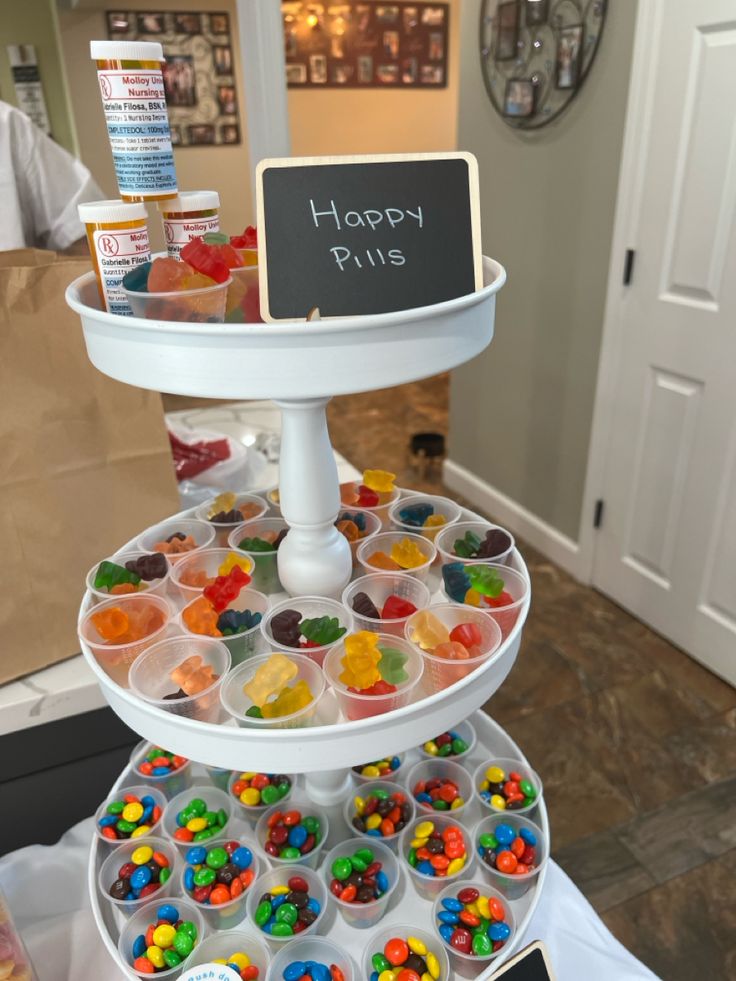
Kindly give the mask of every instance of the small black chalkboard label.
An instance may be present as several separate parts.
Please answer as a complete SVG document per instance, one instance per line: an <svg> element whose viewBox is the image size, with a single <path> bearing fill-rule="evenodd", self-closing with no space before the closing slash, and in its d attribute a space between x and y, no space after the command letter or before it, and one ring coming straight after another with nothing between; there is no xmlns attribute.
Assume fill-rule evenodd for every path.
<svg viewBox="0 0 736 981"><path fill-rule="evenodd" d="M318 307L322 318L385 313L430 305L471 293L482 286L482 277L477 160L469 153L274 159L261 161L257 169L260 305L264 321L303 320L311 309Z"/></svg>
<svg viewBox="0 0 736 981"><path fill-rule="evenodd" d="M541 941L536 941L525 948L516 955L494 975L494 981L499 978L503 981L556 981L550 966L545 946Z"/></svg>

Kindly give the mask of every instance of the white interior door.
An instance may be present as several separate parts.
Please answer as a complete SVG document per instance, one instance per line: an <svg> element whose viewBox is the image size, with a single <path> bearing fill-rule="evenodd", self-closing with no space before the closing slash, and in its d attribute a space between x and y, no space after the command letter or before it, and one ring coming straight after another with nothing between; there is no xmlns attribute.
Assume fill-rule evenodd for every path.
<svg viewBox="0 0 736 981"><path fill-rule="evenodd" d="M675 4L663 3L657 42L653 47L652 110L643 163L642 195L634 241L635 255L632 280L622 297L617 369L603 491L604 509L595 547L593 581L596 586L720 675L736 682L736 0L689 0Z"/></svg>

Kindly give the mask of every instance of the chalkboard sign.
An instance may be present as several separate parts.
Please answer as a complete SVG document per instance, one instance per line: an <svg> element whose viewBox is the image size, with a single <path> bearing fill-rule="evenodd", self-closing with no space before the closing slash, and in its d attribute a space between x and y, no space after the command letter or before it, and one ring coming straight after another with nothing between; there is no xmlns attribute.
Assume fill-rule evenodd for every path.
<svg viewBox="0 0 736 981"><path fill-rule="evenodd" d="M537 941L522 950L497 972L494 976L494 981L501 979L505 981L556 981L548 960L546 949L541 941Z"/></svg>
<svg viewBox="0 0 736 981"><path fill-rule="evenodd" d="M477 160L469 153L381 156L271 159L260 162L257 173L260 303L264 321L303 320L311 309L318 307L322 318L383 313L430 305L471 293L482 286Z"/></svg>

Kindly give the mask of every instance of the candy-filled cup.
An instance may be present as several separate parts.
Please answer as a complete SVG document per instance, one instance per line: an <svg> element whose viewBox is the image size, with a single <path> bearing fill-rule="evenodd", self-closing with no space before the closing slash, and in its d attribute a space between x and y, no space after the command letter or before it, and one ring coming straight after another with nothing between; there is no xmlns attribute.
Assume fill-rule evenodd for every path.
<svg viewBox="0 0 736 981"><path fill-rule="evenodd" d="M333 648L326 657L324 663L325 677L334 690L337 701L342 712L346 719L353 720L368 718L388 712L408 704L416 692L417 686L422 676L423 666L421 653L406 641L388 634L375 634L378 638L379 649L387 649L399 652L406 657L404 668L407 679L396 684L396 690L387 694L378 694L374 695L351 691L339 678L345 668L341 661L345 656L345 648L344 641Z"/></svg>
<svg viewBox="0 0 736 981"><path fill-rule="evenodd" d="M425 583L416 578L403 573L377 573L360 577L348 585L342 595L342 603L351 612L356 630L366 630L403 637L405 624L411 614L403 617L387 619L371 617L354 609L353 605L357 595L363 593L368 597L380 613L387 599L393 595L411 603L419 610L427 608L431 601L431 595Z"/></svg>
<svg viewBox="0 0 736 981"><path fill-rule="evenodd" d="M469 760L477 741L475 729L470 722L466 720L452 727L449 731L454 737L462 741L467 748L460 753L453 751L447 754L432 752L428 747L437 739L429 740L417 748L421 756L426 759L448 758L463 765L469 765Z"/></svg>
<svg viewBox="0 0 736 981"><path fill-rule="evenodd" d="M474 863L473 840L472 832L464 828L453 816L432 814L419 816L405 828L401 835L399 843L399 859L420 897L433 901L436 896L449 882L468 877ZM440 877L420 871L423 859L418 860L417 868L412 865L409 857L411 852L423 846L411 845L415 841L425 841L425 834L419 835L417 831L424 831L427 825L432 825L434 830L443 835L451 828L460 829L465 845L465 864L451 873Z"/></svg>
<svg viewBox="0 0 736 981"><path fill-rule="evenodd" d="M172 590L176 592L180 598L186 604L198 598L207 584L204 580L214 580L219 574L219 569L234 551L230 547L199 550L183 555L177 563L172 567L171 578ZM242 569L252 576L254 566L252 560L241 553L237 553L239 558L247 568ZM193 585L194 582L200 582L200 585Z"/></svg>
<svg viewBox="0 0 736 981"><path fill-rule="evenodd" d="M249 930L236 929L219 932L203 940L192 954L188 963L189 968L212 963L218 960L228 960L234 953L245 953L252 965L258 968L258 981L266 981L269 965L271 961L271 953L266 944Z"/></svg>
<svg viewBox="0 0 736 981"><path fill-rule="evenodd" d="M348 925L358 929L365 929L375 926L384 916L401 877L400 867L397 859L391 849L377 840L366 841L349 839L337 845L327 853L322 867L329 898L337 908ZM332 871L333 862L338 859L351 856L360 849L369 849L373 854L373 861L381 863L381 869L388 881L388 888L379 898L367 903L349 902L342 899L332 891L331 884L335 880Z"/></svg>
<svg viewBox="0 0 736 981"><path fill-rule="evenodd" d="M302 932L287 946L281 946L273 959L266 981L283 981L285 969L295 961L302 962L310 961L323 964L327 966L336 965L341 971L345 981L353 981L356 976L350 956L341 948L328 939L318 936L310 936L304 939Z"/></svg>
<svg viewBox="0 0 736 981"><path fill-rule="evenodd" d="M358 791L346 799L343 806L343 816L351 834L369 844L378 841L389 847L393 852L397 853L401 834L405 828L415 820L416 812L415 804L410 793L400 785L375 780L360 787ZM396 801L392 801L394 807L400 807L405 817L394 823L399 825L399 829L385 835L388 828L384 825L373 828L360 828L360 824L366 825L366 817L358 813L357 799L366 803L372 796L382 795L384 799L390 800L395 793L404 797L400 804Z"/></svg>
<svg viewBox="0 0 736 981"><path fill-rule="evenodd" d="M116 597L100 603L83 616L78 627L80 637L88 646L103 670L121 687L128 688L130 666L140 654L165 636L173 615L173 609L167 600L161 596L142 594ZM110 625L117 634L115 641L107 642L96 625L98 618L114 620ZM143 632L139 639L132 640L127 639L135 629ZM123 632L119 632L125 624L121 618L120 611L127 619L128 627Z"/></svg>
<svg viewBox="0 0 736 981"><path fill-rule="evenodd" d="M399 499L401 492L396 486L392 492L378 492L379 501L376 505L370 506L357 503L358 488L362 483L362 480L340 483L340 510L360 509L375 514L381 522L382 527L388 527L388 514L390 507Z"/></svg>
<svg viewBox="0 0 736 981"><path fill-rule="evenodd" d="M527 598L529 590L529 581L524 575L511 567L488 563L475 563L466 564L470 566L481 566L485 568L495 570L496 574L503 580L503 589L511 598L511 602L500 606L491 606L482 600L480 607L470 607L481 610L497 622L504 640L511 632L518 618L520 610ZM448 591L446 584L443 584L443 591L447 601L468 608L468 604L453 598ZM448 567L444 564L442 570Z"/></svg>
<svg viewBox="0 0 736 981"><path fill-rule="evenodd" d="M402 498L392 505L389 511L389 520L391 528L406 533L420 534L431 541L435 541L440 531L459 522L463 510L453 501L445 497L427 494L425 495L413 495ZM442 515L446 520L442 525L420 525L409 523L403 520L400 512L412 508L432 506L434 516Z"/></svg>
<svg viewBox="0 0 736 981"><path fill-rule="evenodd" d="M357 551L357 561L366 574L392 574L398 572L414 577L426 583L433 562L437 553L433 543L420 535L395 532L383 532L361 543ZM383 553L390 558L393 547L407 542L417 547L424 557L424 562L411 568L382 569L371 564L370 557L377 553Z"/></svg>
<svg viewBox="0 0 736 981"><path fill-rule="evenodd" d="M243 801L242 796L235 792L242 780L246 774L239 771L232 771L228 783L228 792L235 803L235 813L241 817L252 829L266 810L276 804L280 807L287 805L295 785L296 776L292 774L273 774L268 776L275 778L281 776L286 777L285 781L272 780L268 785L272 788L272 792L276 793L278 787L285 787L288 781L288 788L277 798L275 802L271 800L255 804L248 804Z"/></svg>
<svg viewBox="0 0 736 981"><path fill-rule="evenodd" d="M426 950L434 955L438 961L439 973L436 981L450 981L450 965L447 953L441 942L437 936L412 924L398 923L385 926L372 933L364 949L362 961L362 976L365 981L369 979L376 969L372 960L374 955L384 953L387 944L394 938L400 938L406 943L409 937L418 939Z"/></svg>
<svg viewBox="0 0 736 981"><path fill-rule="evenodd" d="M191 786L192 778L192 770L190 761L182 757L174 757L179 765L174 768L171 764L167 766L156 765L152 762L161 756L161 748L156 746L152 743L142 740L133 750L129 759L135 774L135 779L139 781L144 785L155 788L169 800L179 793ZM147 773L141 772L140 765L148 762L151 766L151 772ZM147 760L150 755L153 760Z"/></svg>
<svg viewBox="0 0 736 981"><path fill-rule="evenodd" d="M508 813L519 815L531 815L541 801L543 794L543 785L540 777L529 765L518 759L498 757L489 757L475 769L473 776L474 792L482 811L504 816ZM495 799L498 795L505 800L507 795L498 792L503 788L516 792L516 787L508 787L508 782L512 780L511 773L521 778L519 782L521 786L515 796L522 795L523 801L533 797L532 802L524 804L517 799L511 808L498 806L501 802ZM486 788L483 784L489 779L485 776L491 767L498 767L503 773L503 777L498 782L498 787L490 786ZM525 795L527 782L531 787L533 794ZM491 774L495 779L497 775Z"/></svg>
<svg viewBox="0 0 736 981"><path fill-rule="evenodd" d="M189 900L177 897L162 901L153 900L135 912L124 925L120 933L118 948L120 958L132 973L144 979L155 973L156 977L172 979L178 976L181 971L189 966L191 958L198 949L199 943L206 934L206 925L203 917L196 904ZM133 966L136 956L132 951L142 942L137 938L144 937L150 924L156 924L159 918L159 910L165 907L169 911L178 913L178 920L193 924L196 931L196 937L192 950L177 966L165 970L149 971L139 971ZM145 942L143 942L143 953L145 953Z"/></svg>
<svg viewBox="0 0 736 981"><path fill-rule="evenodd" d="M100 867L98 874L98 893L125 917L129 917L143 906L153 901L163 901L177 888L178 868L178 854L173 844L153 836L140 839L129 839L111 851ZM119 878L119 873L126 864L133 864L138 868L147 865L152 859L159 864L162 858L167 864L160 866L165 869L168 876L167 880L152 892L148 892L140 898L134 899L117 898L110 893L111 888ZM143 868L139 875L144 878L149 870ZM149 857L142 861L144 851ZM154 883L152 879L149 884L144 884L141 888Z"/></svg>
<svg viewBox="0 0 736 981"><path fill-rule="evenodd" d="M166 558L166 573L162 577L151 580L141 579L137 585L135 593L123 593L117 595L158 595L166 598L169 586L171 566ZM116 594L110 592L104 587L96 588L94 584L97 572L102 562L97 562L88 573L85 581L86 587L97 603L113 598ZM129 550L120 552L103 561L108 561L124 567L127 561L136 559L151 554L140 550Z"/></svg>
<svg viewBox="0 0 736 981"><path fill-rule="evenodd" d="M261 538L264 534L276 537L283 531L288 531L288 526L283 518L259 518L239 525L228 536L228 546L238 553L247 555L255 565L252 571L252 587L268 595L283 590L278 573L277 556L278 550L263 551L251 550L241 547L240 543L247 538Z"/></svg>
<svg viewBox="0 0 736 981"><path fill-rule="evenodd" d="M473 779L464 767L447 759L433 759L424 759L412 767L407 774L405 781L408 792L412 797L415 803L417 815L425 815L431 819L437 814L446 813L467 826L471 825L476 812L474 797ZM455 785L457 792L455 799L464 801L461 806L453 807L451 803L444 807L436 808L426 801L426 794L418 796L415 792L417 785L435 780L448 781Z"/></svg>
<svg viewBox="0 0 736 981"><path fill-rule="evenodd" d="M293 796L283 807L279 804L267 809L257 821L254 834L259 853L274 867L291 866L307 867L311 869L316 869L329 833L329 823L326 814L305 797ZM279 839L284 836L284 830L280 830L278 842L270 852L267 846L269 838L273 844L275 835L272 826L278 815L284 816L289 815L289 821L297 814L301 816L295 825L288 825L284 822L280 822L288 835L283 842ZM301 847L305 847L311 834L315 835L315 842L310 851L300 854ZM290 854L282 858L277 854L271 854L275 851L289 850ZM310 831L309 827L314 827L315 831ZM304 827L305 821L308 827Z"/></svg>
<svg viewBox="0 0 736 981"><path fill-rule="evenodd" d="M163 817L163 829L165 836L176 844L183 854L194 844L202 844L206 846L216 838L227 837L229 828L233 815L233 802L227 793L216 788L205 786L194 786L173 797L166 806ZM182 832L188 822L184 818L194 800L203 801L205 805L204 814L205 819L211 822L211 827L207 829L199 828L193 835L201 835L207 830L211 831L208 837L199 838L195 841L191 833L185 837ZM196 809L201 812L201 807Z"/></svg>
<svg viewBox="0 0 736 981"><path fill-rule="evenodd" d="M296 935L299 941L321 931L327 899L327 891L320 875L306 865L285 864L277 867L259 877L254 889L249 890L246 905L246 914L249 927L255 929L273 951L279 950L283 944L295 939L294 933L273 934L269 929L270 912L267 919L264 918L268 911L261 904L261 899L268 894L273 895L272 889L282 890L285 886L289 889L289 881L300 880L295 883L301 886L306 885L311 905L307 906L315 916L311 923Z"/></svg>
<svg viewBox="0 0 736 981"><path fill-rule="evenodd" d="M185 556L194 551L211 547L214 542L215 528L206 522L188 518L172 518L149 528L140 535L137 541L138 548L146 552L153 552L157 551L165 553L170 563L175 564ZM180 534L193 539L195 546L184 551L178 552L168 552L163 548L154 547L162 543L166 543L170 537Z"/></svg>
<svg viewBox="0 0 736 981"><path fill-rule="evenodd" d="M378 781L393 781L399 779L403 772L401 768L404 761L405 753L400 753L380 760L356 765L352 767L351 775L359 786ZM385 762L388 766L379 766ZM364 769L370 772L363 773Z"/></svg>
<svg viewBox="0 0 736 981"><path fill-rule="evenodd" d="M160 835L162 828L162 820L167 804L167 800L163 793L152 787L146 786L126 786L109 796L98 808L95 815L95 832L98 839L108 845L117 846L129 840L143 842L149 837ZM106 825L115 829L116 823L110 820L112 815L111 806L121 801L125 801L127 797L134 797L142 802L144 807L144 815L150 806L154 810L150 819L140 820L138 825L147 829L143 832L138 831L133 838L131 833L125 831L125 836L113 837L103 833L103 829ZM116 818L126 820L119 813Z"/></svg>
<svg viewBox="0 0 736 981"><path fill-rule="evenodd" d="M227 547L229 535L237 527L245 521L253 520L265 516L268 511L268 505L264 498L254 494L242 493L237 495L232 509L239 511L242 507L252 513L242 514L237 520L228 522L214 522L208 516L216 499L212 498L197 507L195 511L195 517L210 524L215 530L215 545L223 548Z"/></svg>
<svg viewBox="0 0 736 981"><path fill-rule="evenodd" d="M438 531L435 541L442 564L456 562L460 562L464 564L476 564L487 562L504 565L509 561L515 547L514 537L503 527L484 521L463 521L450 526L444 527ZM455 542L464 539L467 533L471 533L479 538L482 543L488 531L495 531L499 540L497 550L485 557L479 558L468 557L457 554L455 550ZM503 540L504 535L508 541Z"/></svg>
<svg viewBox="0 0 736 981"><path fill-rule="evenodd" d="M268 489L265 493L265 497L269 505L271 516L281 516L280 493L278 484Z"/></svg>
<svg viewBox="0 0 736 981"><path fill-rule="evenodd" d="M505 812L492 815L482 819L473 829L473 850L478 859L477 864L483 876L508 900L520 899L535 883L536 879L549 856L549 841L541 828L529 819L514 812ZM525 873L506 873L492 867L484 861L482 853L487 853L486 836L495 836L495 831L499 825L507 825L519 836L528 839L527 844L534 843L536 855L534 867Z"/></svg>
<svg viewBox="0 0 736 981"><path fill-rule="evenodd" d="M230 653L233 667L239 665L263 651L265 647L260 629L260 623L234 634L223 635L217 639L223 643ZM249 609L251 613L259 613L262 617L267 612L269 605L268 597L252 588L244 587L236 598L229 603L227 609L242 612ZM179 613L178 621L180 628L187 637L199 637L208 636L191 631L184 618L185 611L197 601L193 601Z"/></svg>
<svg viewBox="0 0 736 981"><path fill-rule="evenodd" d="M361 516L365 525L365 530L360 537L353 540L341 529L337 528L348 540L350 546L354 568L357 568L357 550L360 545L369 539L374 537L382 531L383 527L380 517L370 510L356 507L341 507L336 524L337 527L341 520L352 520L351 518L342 516Z"/></svg>
<svg viewBox="0 0 736 981"><path fill-rule="evenodd" d="M476 978L504 948L513 942L516 926L513 910L507 900L500 893L483 882L466 879L450 884L439 893L433 905L432 918L439 939L448 954L453 973L465 978ZM452 903L461 891L473 889L490 900L495 900L494 907L500 902L504 915L503 921L497 921L492 917L492 923L504 922L510 931L499 949L481 955L464 952L451 945L439 932L440 922L439 915L451 913L442 902L448 900ZM458 926L464 927L461 921Z"/></svg>
<svg viewBox="0 0 736 981"><path fill-rule="evenodd" d="M225 318L227 295L232 280L230 276L225 282L195 289L164 292L137 292L122 287L134 317L162 321L209 323L222 323Z"/></svg>
<svg viewBox="0 0 736 981"><path fill-rule="evenodd" d="M418 636L417 625L421 623L421 611L408 619L405 628L405 636L415 649L421 653L425 668L425 686L433 692L441 691L470 674L487 661L500 646L502 638L501 630L495 621L484 611L462 604L443 603L434 605L428 611L444 624L449 633L462 624L468 623L477 627L481 637L478 647L481 653L476 656L464 659L444 658L424 649L414 640Z"/></svg>
<svg viewBox="0 0 736 981"><path fill-rule="evenodd" d="M194 895L194 890L188 887L187 881L191 874L187 871L190 867L193 875L193 866L187 862L187 852L182 852L183 864L177 880L180 894L185 896L196 905L204 917L210 931L232 930L243 921L245 914L245 905L249 891L258 888L258 877L260 866L258 856L253 852L250 841L233 837L225 836L202 843L206 849L224 848L226 843L233 841L250 854L250 864L247 869L253 872L253 879L247 887L235 897L221 903L199 902Z"/></svg>
<svg viewBox="0 0 736 981"><path fill-rule="evenodd" d="M274 605L263 619L261 627L266 649L280 651L288 655L299 654L307 657L321 667L328 651L340 642L340 637L327 643L314 647L289 646L274 635L274 619L286 611L295 611L301 615L301 620L311 620L327 617L338 620L339 627L344 630L342 636L353 631L353 616L339 601L319 596L302 596L288 599ZM280 633L277 625L276 634Z"/></svg>
<svg viewBox="0 0 736 981"><path fill-rule="evenodd" d="M238 725L245 728L267 729L276 728L298 728L310 725L317 709L318 703L325 689L325 677L319 665L303 655L288 655L288 659L297 667L297 674L278 689L282 692L285 687L293 688L300 682L305 681L312 695L311 701L302 707L285 715L271 718L254 717L245 714L255 705L242 687L250 682L259 668L267 664L273 654L269 653L250 659L233 670L222 686L221 693L221 701L227 713L234 718Z"/></svg>
<svg viewBox="0 0 736 981"><path fill-rule="evenodd" d="M262 323L259 307L259 278L257 265L249 265L230 269L232 281L228 291L225 319L227 323Z"/></svg>

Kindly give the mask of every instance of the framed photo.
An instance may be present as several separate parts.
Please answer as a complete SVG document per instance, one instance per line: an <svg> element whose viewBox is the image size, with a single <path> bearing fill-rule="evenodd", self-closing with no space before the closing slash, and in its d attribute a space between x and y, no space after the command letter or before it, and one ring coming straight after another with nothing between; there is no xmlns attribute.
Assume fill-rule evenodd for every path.
<svg viewBox="0 0 736 981"><path fill-rule="evenodd" d="M525 4L525 13L524 20L527 27L537 26L546 24L548 19L549 0L524 0Z"/></svg>
<svg viewBox="0 0 736 981"><path fill-rule="evenodd" d="M519 27L519 7L518 0L510 0L510 2L500 3L497 9L497 30L494 56L496 61L502 61L513 60L517 54L517 50Z"/></svg>
<svg viewBox="0 0 736 981"><path fill-rule="evenodd" d="M190 145L211 145L215 144L215 127L211 124L196 124L187 126L189 142Z"/></svg>
<svg viewBox="0 0 736 981"><path fill-rule="evenodd" d="M303 64L286 64L286 77L288 85L301 85L307 83L307 67Z"/></svg>
<svg viewBox="0 0 736 981"><path fill-rule="evenodd" d="M165 17L164 13L147 12L142 12L137 14L137 29L139 34L161 34L165 32Z"/></svg>
<svg viewBox="0 0 736 981"><path fill-rule="evenodd" d="M373 57L369 55L360 55L357 59L357 81L361 84L371 84L373 81Z"/></svg>
<svg viewBox="0 0 736 981"><path fill-rule="evenodd" d="M213 45L212 50L215 73L219 75L231 75L233 71L232 49L226 45Z"/></svg>
<svg viewBox="0 0 736 981"><path fill-rule="evenodd" d="M421 83L425 85L429 85L440 86L445 84L444 69L442 65L429 65L425 64L421 66L420 77Z"/></svg>
<svg viewBox="0 0 736 981"><path fill-rule="evenodd" d="M369 32L372 10L370 6L364 4L356 6L356 30L358 37L365 37Z"/></svg>
<svg viewBox="0 0 736 981"><path fill-rule="evenodd" d="M128 12L122 11L108 11L106 15L107 19L108 34L127 33L131 30L131 21Z"/></svg>
<svg viewBox="0 0 736 981"><path fill-rule="evenodd" d="M341 59L345 58L345 39L344 35L333 35L330 39L330 55L332 58Z"/></svg>
<svg viewBox="0 0 736 981"><path fill-rule="evenodd" d="M220 128L220 135L222 144L229 145L240 144L240 133L238 124L232 123L222 124Z"/></svg>
<svg viewBox="0 0 736 981"><path fill-rule="evenodd" d="M209 15L210 29L213 34L230 34L229 15L225 12L220 13L212 13Z"/></svg>
<svg viewBox="0 0 736 981"><path fill-rule="evenodd" d="M217 91L217 99L221 115L235 115L237 112L237 103L235 87L231 85L219 85Z"/></svg>
<svg viewBox="0 0 736 981"><path fill-rule="evenodd" d="M405 35L409 36L415 32L419 25L419 20L418 7L414 6L408 6L403 8L402 17L403 15L403 30Z"/></svg>
<svg viewBox="0 0 736 981"><path fill-rule="evenodd" d="M428 59L431 61L441 61L444 56L444 36L442 32L430 32L428 46Z"/></svg>
<svg viewBox="0 0 736 981"><path fill-rule="evenodd" d="M313 84L325 84L327 81L327 59L325 55L321 54L310 55L309 61L310 73L310 79Z"/></svg>
<svg viewBox="0 0 736 981"><path fill-rule="evenodd" d="M583 24L560 27L558 34L556 61L556 89L573 89L578 86L581 74L582 58Z"/></svg>
<svg viewBox="0 0 736 981"><path fill-rule="evenodd" d="M174 13L174 29L176 33L191 35L201 34L201 19L199 14L193 13Z"/></svg>
<svg viewBox="0 0 736 981"><path fill-rule="evenodd" d="M531 79L508 79L506 86L504 104L504 115L515 118L525 118L533 115L535 106L535 87Z"/></svg>
<svg viewBox="0 0 736 981"><path fill-rule="evenodd" d="M376 20L382 25L395 24L398 22L399 14L399 9L398 5L390 5L386 6L377 6L375 9Z"/></svg>
<svg viewBox="0 0 736 981"><path fill-rule="evenodd" d="M170 129L171 139L172 146L182 146L182 137L181 126L177 125L170 125Z"/></svg>
<svg viewBox="0 0 736 981"><path fill-rule="evenodd" d="M331 75L331 81L337 85L345 85L351 80L354 70L354 66L350 64L339 63L332 66Z"/></svg>
<svg viewBox="0 0 736 981"><path fill-rule="evenodd" d="M422 12L421 21L423 25L430 27L438 27L443 25L445 13L444 8L440 7L425 7Z"/></svg>
<svg viewBox="0 0 736 981"><path fill-rule="evenodd" d="M418 59L415 57L410 57L402 60L402 83L409 85L415 84L418 79Z"/></svg>
<svg viewBox="0 0 736 981"><path fill-rule="evenodd" d="M390 85L398 83L399 75L399 67L395 64L387 65L378 65L376 69L376 78L379 83Z"/></svg>
<svg viewBox="0 0 736 981"><path fill-rule="evenodd" d="M197 105L197 97L194 64L192 55L168 54L163 67L163 74L167 103L173 107L191 107Z"/></svg>
<svg viewBox="0 0 736 981"><path fill-rule="evenodd" d="M388 30L383 32L383 56L388 59L397 59L399 52L399 32L395 30Z"/></svg>

